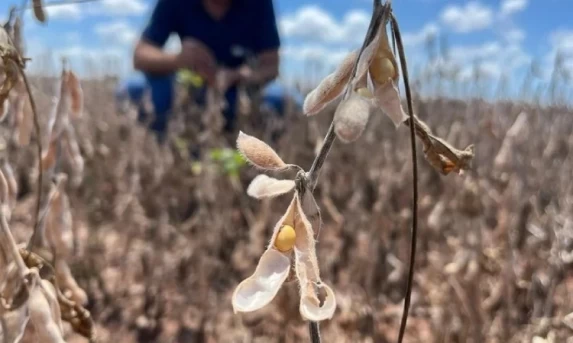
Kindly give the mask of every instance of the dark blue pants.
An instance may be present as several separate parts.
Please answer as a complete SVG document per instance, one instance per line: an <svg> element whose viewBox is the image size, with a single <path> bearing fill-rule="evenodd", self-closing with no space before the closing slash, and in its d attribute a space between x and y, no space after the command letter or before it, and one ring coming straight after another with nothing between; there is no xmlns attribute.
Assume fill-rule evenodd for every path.
<svg viewBox="0 0 573 343"><path fill-rule="evenodd" d="M175 75L161 76L145 75L144 79L140 80L134 80L126 84L126 90L128 95L132 101L139 103L143 95L145 90L149 89L151 96L151 100L154 107L154 117L150 124L149 128L155 133L160 141L164 141L172 109L174 94L174 89ZM225 131L232 131L235 121L235 111L234 111L237 95L237 89L234 87L227 91L225 95L228 106L223 113L226 120ZM195 101L200 105L205 105L205 89L199 89L196 93ZM138 118L140 122L147 122L149 121L141 105L140 106Z"/></svg>
<svg viewBox="0 0 573 343"><path fill-rule="evenodd" d="M140 122L149 123L149 129L155 133L160 143L164 142L167 132L168 123L172 113L176 75L172 74L165 76L157 76L144 74L142 78L135 79L130 79L122 88L120 92L127 95L131 101L139 105L139 114L138 118ZM284 112L285 90L275 85L267 88L264 93L263 98L263 103L272 108L277 112L279 116L283 116ZM237 88L233 87L226 92L225 96L228 106L223 113L226 120L225 131L232 131L235 124L235 106L237 99ZM150 90L151 100L154 107L153 120L150 121L141 104L141 100L146 90ZM205 89L200 89L195 92L195 101L200 105L205 105ZM302 98L298 100L295 96L295 103L300 107L302 103Z"/></svg>

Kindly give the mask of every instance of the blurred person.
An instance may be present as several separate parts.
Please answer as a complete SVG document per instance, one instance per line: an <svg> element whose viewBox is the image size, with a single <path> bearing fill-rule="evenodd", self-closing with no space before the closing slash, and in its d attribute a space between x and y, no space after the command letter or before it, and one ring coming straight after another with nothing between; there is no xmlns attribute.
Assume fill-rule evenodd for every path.
<svg viewBox="0 0 573 343"><path fill-rule="evenodd" d="M142 89L149 88L155 116L150 128L157 133L161 141L165 133L173 100L174 83L177 71L188 69L199 75L208 87L218 86L226 90L225 95L227 106L223 112L226 120L225 130L232 130L235 124L237 95L237 85L240 81L248 86L263 87L277 78L279 71L279 52L280 42L272 0L158 0L150 19L134 49L133 60L134 68L144 74L143 82L129 82L124 85L128 94L132 99L143 94ZM171 33L178 35L181 41L181 50L177 53L170 53L162 50ZM252 68L248 62L249 55L254 56L257 62L257 68Z"/></svg>

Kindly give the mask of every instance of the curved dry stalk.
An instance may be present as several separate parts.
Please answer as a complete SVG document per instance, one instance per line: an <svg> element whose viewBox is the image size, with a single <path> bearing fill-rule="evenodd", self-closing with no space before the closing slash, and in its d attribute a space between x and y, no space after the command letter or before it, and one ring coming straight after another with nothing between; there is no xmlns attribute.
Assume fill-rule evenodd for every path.
<svg viewBox="0 0 573 343"><path fill-rule="evenodd" d="M412 158L413 174L413 187L412 218L411 241L411 246L408 277L404 306L398 339L399 343L403 341L409 310L414 272L417 242L418 216L418 171L416 155L416 138L414 125L410 125L410 138ZM406 92L409 119L412 123L414 120L413 107L410 86L409 86L407 65L404 50L404 48L397 20L392 12L391 19L392 30L398 50L399 54L404 84Z"/></svg>

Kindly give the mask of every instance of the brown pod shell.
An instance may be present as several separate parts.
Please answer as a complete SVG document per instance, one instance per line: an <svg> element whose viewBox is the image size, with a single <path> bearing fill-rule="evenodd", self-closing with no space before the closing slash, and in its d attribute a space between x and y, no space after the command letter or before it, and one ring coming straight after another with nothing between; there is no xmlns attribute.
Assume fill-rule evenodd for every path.
<svg viewBox="0 0 573 343"><path fill-rule="evenodd" d="M46 17L45 12L43 6L42 0L33 0L33 10L35 18L42 23L45 23L46 21Z"/></svg>

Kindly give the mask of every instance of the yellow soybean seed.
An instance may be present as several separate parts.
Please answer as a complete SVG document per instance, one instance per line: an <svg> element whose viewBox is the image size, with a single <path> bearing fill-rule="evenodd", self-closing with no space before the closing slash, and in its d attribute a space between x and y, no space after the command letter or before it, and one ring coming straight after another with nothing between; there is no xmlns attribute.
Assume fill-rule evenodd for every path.
<svg viewBox="0 0 573 343"><path fill-rule="evenodd" d="M356 90L356 92L361 96L369 99L373 97L372 93L367 88L363 87Z"/></svg>
<svg viewBox="0 0 573 343"><path fill-rule="evenodd" d="M274 244L277 249L282 252L286 252L290 250L294 247L296 238L296 234L294 228L289 225L284 225L280 230L275 240Z"/></svg>
<svg viewBox="0 0 573 343"><path fill-rule="evenodd" d="M386 83L389 78L394 78L396 73L394 66L392 62L389 58L378 55L374 60L370 67L370 71L373 78L377 83L382 84Z"/></svg>

